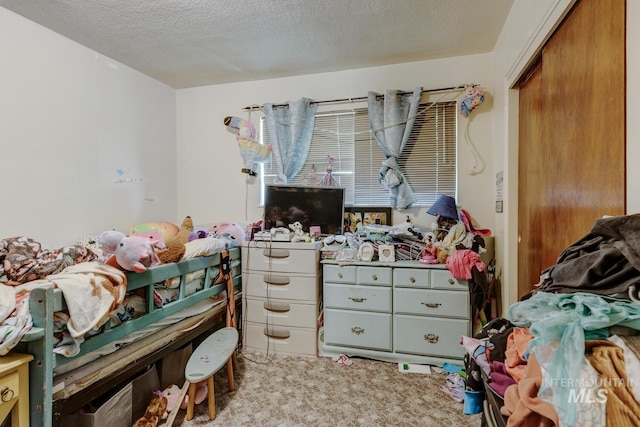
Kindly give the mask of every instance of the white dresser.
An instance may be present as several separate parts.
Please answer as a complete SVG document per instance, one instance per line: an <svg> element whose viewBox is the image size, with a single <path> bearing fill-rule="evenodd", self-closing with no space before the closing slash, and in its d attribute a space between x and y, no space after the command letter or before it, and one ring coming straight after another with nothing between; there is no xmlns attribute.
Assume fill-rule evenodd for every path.
<svg viewBox="0 0 640 427"><path fill-rule="evenodd" d="M243 308L243 339L244 347L250 350L273 354L297 354L317 356L317 328L321 295L320 243L300 243L257 241L243 242L242 251Z"/></svg>
<svg viewBox="0 0 640 427"><path fill-rule="evenodd" d="M462 365L465 352L460 345L460 336L471 334L471 319L470 296L467 282L455 279L444 265L426 265L415 262L403 261L389 263L375 262L338 263L331 260L323 260L324 336L320 351L322 356L333 356L341 354L366 357L386 361L441 365L445 362Z"/></svg>

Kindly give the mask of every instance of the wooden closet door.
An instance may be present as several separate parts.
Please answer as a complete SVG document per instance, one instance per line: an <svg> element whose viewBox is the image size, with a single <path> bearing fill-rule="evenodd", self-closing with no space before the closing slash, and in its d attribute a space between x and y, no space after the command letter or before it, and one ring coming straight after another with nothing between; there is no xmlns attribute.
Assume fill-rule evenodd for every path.
<svg viewBox="0 0 640 427"><path fill-rule="evenodd" d="M565 248L589 232L595 220L603 215L619 215L625 212L625 0L580 0L542 50L539 68L520 86L519 177L519 249L518 296L522 296L538 282L541 271L554 264Z"/></svg>

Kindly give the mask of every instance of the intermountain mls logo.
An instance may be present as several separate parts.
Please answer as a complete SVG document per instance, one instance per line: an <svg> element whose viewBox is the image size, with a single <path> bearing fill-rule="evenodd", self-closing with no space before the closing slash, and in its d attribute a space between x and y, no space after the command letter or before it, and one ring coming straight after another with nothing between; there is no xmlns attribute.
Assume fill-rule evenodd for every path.
<svg viewBox="0 0 640 427"><path fill-rule="evenodd" d="M556 391L560 388L568 388L567 401L568 404L605 404L608 398L608 394L614 391L616 387L620 387L625 388L630 386L635 389L637 380L633 379L626 380L619 378L604 378L600 377L595 379L587 378L574 379L568 378L545 378L543 381L544 386L552 389Z"/></svg>

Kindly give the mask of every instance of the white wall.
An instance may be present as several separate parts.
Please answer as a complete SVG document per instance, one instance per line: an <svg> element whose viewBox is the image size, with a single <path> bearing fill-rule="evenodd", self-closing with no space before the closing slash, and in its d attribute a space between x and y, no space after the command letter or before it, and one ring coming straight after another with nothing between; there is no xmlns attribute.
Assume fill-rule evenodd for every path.
<svg viewBox="0 0 640 427"><path fill-rule="evenodd" d="M0 27L3 35L0 39L0 157L1 206L0 211L0 238L26 235L53 248L73 243L80 237L115 227L123 231L143 221L176 219L177 178L175 140L175 90L0 7Z"/></svg>
<svg viewBox="0 0 640 427"><path fill-rule="evenodd" d="M465 83L478 83L488 90L486 101L471 114L470 135L486 162L485 171L472 177L467 172L473 165L473 158L463 138L463 132L466 119L459 114L460 131L459 142L459 191L457 202L474 217L480 227L493 229L494 181L491 149L492 139L493 90L492 55L485 54L438 60L302 76L291 78L229 84L179 90L177 96L178 187L178 216L191 215L197 223L228 221L255 221L261 218L262 212L259 206L258 180L241 173L242 161L234 134L228 132L222 121L227 116L249 117L241 108L254 104L262 105L266 102L283 102L304 97L320 100L363 97L370 91L383 92L387 89L409 90L416 86L431 89L456 86ZM394 214L394 222L405 221L407 213L412 216L415 224L430 225L434 218L426 214L426 207L410 209ZM353 108L354 104L326 106L321 104L319 111L343 108ZM257 128L259 123L259 112L252 113L251 120ZM423 101L439 99L442 93L423 97Z"/></svg>

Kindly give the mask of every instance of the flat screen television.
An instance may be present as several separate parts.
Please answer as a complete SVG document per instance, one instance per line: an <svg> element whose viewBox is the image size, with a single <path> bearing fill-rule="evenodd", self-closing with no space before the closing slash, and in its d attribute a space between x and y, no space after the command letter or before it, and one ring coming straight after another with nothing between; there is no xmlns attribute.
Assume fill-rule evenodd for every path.
<svg viewBox="0 0 640 427"><path fill-rule="evenodd" d="M303 226L304 232L309 232L309 226L320 226L322 235L342 234L343 224L345 188L336 187L320 187L285 185L266 185L264 195L264 231L276 227L282 227L289 228L289 224L299 221Z"/></svg>

